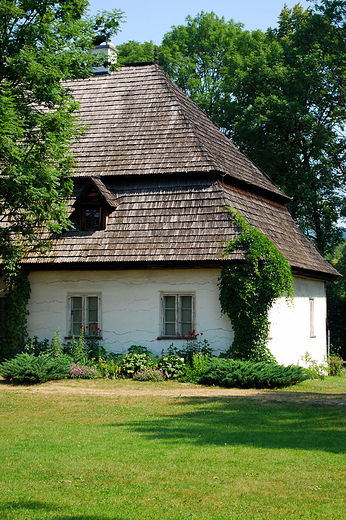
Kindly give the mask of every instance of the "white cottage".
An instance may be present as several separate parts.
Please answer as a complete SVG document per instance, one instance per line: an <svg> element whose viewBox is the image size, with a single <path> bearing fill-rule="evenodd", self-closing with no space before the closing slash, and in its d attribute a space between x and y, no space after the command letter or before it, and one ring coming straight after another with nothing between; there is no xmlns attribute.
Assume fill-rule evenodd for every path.
<svg viewBox="0 0 346 520"><path fill-rule="evenodd" d="M122 67L118 72L75 81L69 85L81 108L81 121L89 129L75 149L78 160L74 192L70 201L72 229L52 239L52 249L45 257L32 253L25 258L24 267L29 270L32 291L29 307L28 329L31 336L52 338L58 325L65 339L78 334L81 325L86 327L99 326L103 344L110 349L119 352L134 344L141 344L158 353L170 345L182 346L186 332L193 329L204 334L216 353L229 349L233 338L232 327L228 317L222 315L218 298L218 279L222 265L224 241L233 237L236 229L222 206L230 205L270 238L290 263L295 281L294 305L290 308L283 299L277 302L272 309L269 348L280 363L297 363L306 350L316 359L322 359L326 352L326 306L325 281L334 279L337 273L319 254L297 227L285 206L290 199L246 158L155 63ZM242 253L236 251L226 262L242 258Z"/></svg>

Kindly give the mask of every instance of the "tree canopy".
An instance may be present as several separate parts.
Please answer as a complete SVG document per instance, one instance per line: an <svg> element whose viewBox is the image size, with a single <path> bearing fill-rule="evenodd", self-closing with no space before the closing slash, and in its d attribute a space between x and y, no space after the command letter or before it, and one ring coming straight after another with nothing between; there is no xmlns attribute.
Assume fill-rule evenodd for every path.
<svg viewBox="0 0 346 520"><path fill-rule="evenodd" d="M76 162L70 151L71 144L80 136L82 130L77 123L78 107L63 80L86 77L92 73L92 68L101 58L91 54L92 45L107 40L117 31L122 15L121 11L101 12L93 19L86 17L88 4L87 0L1 0L0 5L0 211L2 223L0 227L0 256L6 261L17 262L26 247L43 247L38 229L46 229L58 232L68 226L65 207L65 201L72 188L71 176Z"/></svg>
<svg viewBox="0 0 346 520"><path fill-rule="evenodd" d="M340 217L346 215L345 193L346 145L344 130L346 115L346 69L345 65L346 45L346 3L342 0L321 0L305 10L298 4L291 9L284 7L280 15L277 28L265 31L245 31L240 24L217 17L214 13L201 13L194 18L187 17L185 25L173 27L164 37L158 51L159 63L179 86L205 111L236 145L265 172L293 199L289 209L303 231L324 255L341 240L342 233L336 223ZM134 48L120 46L124 62L129 58L136 61ZM141 48L137 41L137 52Z"/></svg>

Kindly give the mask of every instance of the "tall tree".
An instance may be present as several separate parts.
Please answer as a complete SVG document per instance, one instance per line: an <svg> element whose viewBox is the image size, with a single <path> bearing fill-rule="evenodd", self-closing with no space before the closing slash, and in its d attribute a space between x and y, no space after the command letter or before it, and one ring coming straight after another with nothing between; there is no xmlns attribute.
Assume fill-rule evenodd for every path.
<svg viewBox="0 0 346 520"><path fill-rule="evenodd" d="M225 116L227 108L232 100L232 93L228 87L227 78L234 72L236 61L236 43L242 32L242 24L236 23L232 20L226 22L224 17L220 18L213 13L205 13L203 11L194 18L186 17L187 25L174 27L164 37L159 52L159 62L170 76L221 128L225 128L226 121Z"/></svg>
<svg viewBox="0 0 346 520"><path fill-rule="evenodd" d="M117 46L118 54L118 61L121 63L150 62L154 62L155 58L155 44L151 41L142 43L133 40Z"/></svg>
<svg viewBox="0 0 346 520"><path fill-rule="evenodd" d="M116 9L110 13L101 12L93 19L86 18L87 0L0 0L0 213L1 217L0 234L0 257L7 262L17 262L26 247L39 247L43 245L37 232L38 228L59 231L68 225L64 202L71 190L71 176L75 162L70 150L71 145L81 132L77 122L78 106L62 81L79 77L86 77L92 73L92 65L100 59L90 53L93 44L109 39L117 30L122 13Z"/></svg>
<svg viewBox="0 0 346 520"><path fill-rule="evenodd" d="M345 184L345 157L346 143L343 128L346 118L346 70L344 60L346 45L345 11L340 9L342 2L322 2L314 9L303 10L299 4L290 10L286 7L282 10L277 30L270 30L264 35L252 34L247 53L242 52L243 60L234 77L230 78L232 91L236 100L230 108L228 115L230 135L258 165L268 173L274 181L292 197L291 210L301 228L311 239L324 255L341 239L341 231L335 223L345 212L344 188Z"/></svg>

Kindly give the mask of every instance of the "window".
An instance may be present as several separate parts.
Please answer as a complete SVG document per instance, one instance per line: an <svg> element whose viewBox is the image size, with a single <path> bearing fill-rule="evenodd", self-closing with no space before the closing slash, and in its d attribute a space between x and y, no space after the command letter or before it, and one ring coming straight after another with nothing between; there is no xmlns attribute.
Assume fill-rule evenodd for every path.
<svg viewBox="0 0 346 520"><path fill-rule="evenodd" d="M314 319L314 300L313 298L309 298L309 304L310 322L310 337L317 337L315 336Z"/></svg>
<svg viewBox="0 0 346 520"><path fill-rule="evenodd" d="M161 294L162 329L161 334L164 337L180 337L184 335L188 335L188 331L194 330L194 296L191 294Z"/></svg>
<svg viewBox="0 0 346 520"><path fill-rule="evenodd" d="M81 208L81 214L80 212L81 217L80 226L82 230L90 231L94 231L100 229L105 229L105 213L102 206L86 206Z"/></svg>
<svg viewBox="0 0 346 520"><path fill-rule="evenodd" d="M88 294L79 294L77 295L69 295L69 309L70 313L69 336L75 335L75 337L79 336L81 327L85 328L85 336L100 336L101 323L100 322L100 312L101 308L100 301L100 295Z"/></svg>

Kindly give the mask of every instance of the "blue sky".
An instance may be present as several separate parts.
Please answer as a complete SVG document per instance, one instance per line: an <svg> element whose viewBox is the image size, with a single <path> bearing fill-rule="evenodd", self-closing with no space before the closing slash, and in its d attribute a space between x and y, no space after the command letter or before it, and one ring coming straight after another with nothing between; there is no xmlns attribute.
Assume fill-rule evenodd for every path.
<svg viewBox="0 0 346 520"><path fill-rule="evenodd" d="M153 40L155 44L159 45L164 34L170 30L172 25L179 25L184 24L187 15L195 16L198 12L215 12L219 17L224 16L226 20L232 19L236 22L241 22L248 31L258 29L265 30L269 27L275 27L281 10L285 3L290 8L299 3L305 8L312 6L311 2L304 0L270 0L172 0L168 2L163 0L119 0L96 0L90 0L90 14L95 14L100 10L111 10L115 8L121 9L126 14L126 22L121 25L122 31L112 39L115 45L131 40L135 40L141 42Z"/></svg>

